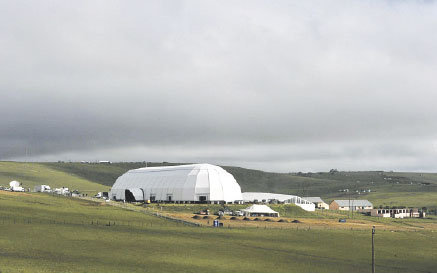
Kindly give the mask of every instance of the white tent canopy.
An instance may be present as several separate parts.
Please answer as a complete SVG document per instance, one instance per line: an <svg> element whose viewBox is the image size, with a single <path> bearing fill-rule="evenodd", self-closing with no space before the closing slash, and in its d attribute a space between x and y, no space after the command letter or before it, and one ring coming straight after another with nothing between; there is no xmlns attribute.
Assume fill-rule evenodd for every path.
<svg viewBox="0 0 437 274"><path fill-rule="evenodd" d="M298 206L307 211L315 211L315 205L311 202L304 199L298 196L285 194L270 193L256 192L242 192L243 200L246 203L268 203L272 201L276 200L282 203L289 203L294 204Z"/></svg>
<svg viewBox="0 0 437 274"><path fill-rule="evenodd" d="M192 165L169 166L157 167L141 168L128 171L117 179L111 190L110 198L116 200L124 200L133 196L135 201L151 200L160 201L199 202L229 202L242 201L241 188L232 175L220 167L208 164L194 164Z"/></svg>
<svg viewBox="0 0 437 274"><path fill-rule="evenodd" d="M254 205L242 210L245 216L264 216L279 217L279 213L273 210L269 207L265 205L258 205L254 204Z"/></svg>

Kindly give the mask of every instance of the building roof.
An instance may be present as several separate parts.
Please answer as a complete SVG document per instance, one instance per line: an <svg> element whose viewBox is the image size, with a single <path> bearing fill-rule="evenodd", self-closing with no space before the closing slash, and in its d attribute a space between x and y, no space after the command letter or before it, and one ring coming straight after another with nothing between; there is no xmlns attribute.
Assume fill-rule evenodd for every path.
<svg viewBox="0 0 437 274"><path fill-rule="evenodd" d="M301 197L304 199L310 202L315 203L324 203L324 201L319 197Z"/></svg>
<svg viewBox="0 0 437 274"><path fill-rule="evenodd" d="M225 171L224 169L218 166L213 165L204 163L201 164L193 164L183 165L165 166L149 167L145 167L131 170L128 172L135 173L158 172L168 171L183 170L190 170L188 171L197 170L212 170Z"/></svg>
<svg viewBox="0 0 437 274"><path fill-rule="evenodd" d="M273 193L253 192L244 192L242 193L243 201L248 202L252 202L255 200L261 201L264 200L277 200L281 202L292 199L294 197L298 197L293 195L279 194Z"/></svg>
<svg viewBox="0 0 437 274"><path fill-rule="evenodd" d="M343 207L356 206L365 206L363 207L369 206L373 207L373 204L367 200L335 200L332 202L336 202L339 206Z"/></svg>
<svg viewBox="0 0 437 274"><path fill-rule="evenodd" d="M129 190L134 196L137 201L142 200L146 200L153 196L156 201L167 200L170 196L172 201L199 201L200 197L207 197L207 201L220 201L233 202L242 200L241 189L233 176L221 167L208 164L193 164L191 165L149 167L130 170L118 178L112 187L110 197L115 197L121 200L125 199L125 190Z"/></svg>
<svg viewBox="0 0 437 274"><path fill-rule="evenodd" d="M242 210L242 211L252 213L266 213L270 214L279 213L273 210L269 207L265 205L257 205L255 204L247 208Z"/></svg>

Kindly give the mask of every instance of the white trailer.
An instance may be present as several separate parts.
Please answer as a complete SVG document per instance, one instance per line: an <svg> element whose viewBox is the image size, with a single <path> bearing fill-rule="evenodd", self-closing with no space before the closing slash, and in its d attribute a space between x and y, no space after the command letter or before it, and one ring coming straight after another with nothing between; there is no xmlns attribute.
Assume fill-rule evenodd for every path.
<svg viewBox="0 0 437 274"><path fill-rule="evenodd" d="M51 190L50 186L46 185L38 185L34 187L34 192L50 192Z"/></svg>
<svg viewBox="0 0 437 274"><path fill-rule="evenodd" d="M16 187L16 186L12 187L11 186L11 191L18 192L24 192L24 188L20 186Z"/></svg>
<svg viewBox="0 0 437 274"><path fill-rule="evenodd" d="M68 188L64 187L60 188L56 188L52 191L55 192L57 194L62 195L66 195L70 193Z"/></svg>

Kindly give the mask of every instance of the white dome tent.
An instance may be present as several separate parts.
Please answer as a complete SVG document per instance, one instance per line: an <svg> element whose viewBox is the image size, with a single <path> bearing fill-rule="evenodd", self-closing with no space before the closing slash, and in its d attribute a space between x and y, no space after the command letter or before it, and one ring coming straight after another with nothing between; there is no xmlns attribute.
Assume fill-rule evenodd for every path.
<svg viewBox="0 0 437 274"><path fill-rule="evenodd" d="M21 185L21 183L17 181L13 180L15 181L11 181L9 184L11 188L16 187L20 187Z"/></svg>
<svg viewBox="0 0 437 274"><path fill-rule="evenodd" d="M273 210L269 207L265 205L257 205L255 204L243 210L242 211L244 215L244 216L255 217L262 217L266 216L271 217L279 217L279 213Z"/></svg>
<svg viewBox="0 0 437 274"><path fill-rule="evenodd" d="M110 192L110 198L114 200L139 201L177 202L181 203L190 202L217 203L224 202L229 203L242 202L241 188L232 175L220 167L208 164L194 164L192 165L169 166L141 168L128 171L117 179Z"/></svg>
<svg viewBox="0 0 437 274"><path fill-rule="evenodd" d="M269 203L275 200L279 202L289 204L291 203L296 205L307 211L315 211L315 204L302 198L298 196L285 194L268 193L256 192L242 192L243 201L246 203Z"/></svg>

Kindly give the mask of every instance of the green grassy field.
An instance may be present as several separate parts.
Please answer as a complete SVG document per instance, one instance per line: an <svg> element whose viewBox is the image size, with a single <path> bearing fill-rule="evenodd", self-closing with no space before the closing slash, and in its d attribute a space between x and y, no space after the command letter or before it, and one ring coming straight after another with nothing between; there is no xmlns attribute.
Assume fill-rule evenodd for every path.
<svg viewBox="0 0 437 274"><path fill-rule="evenodd" d="M107 204L42 194L19 194L0 191L0 271L5 272L369 272L371 259L370 254L370 231L326 230L250 229L235 229L186 226L144 214L113 207ZM435 256L437 252L437 233L431 231L411 232L393 232L377 231L376 240L376 268L378 272L433 272L437 267Z"/></svg>

